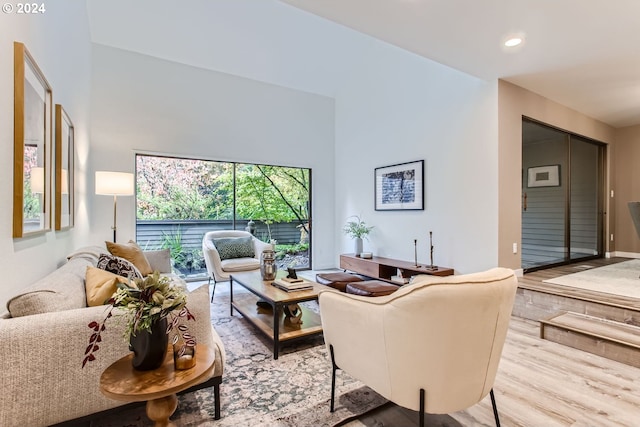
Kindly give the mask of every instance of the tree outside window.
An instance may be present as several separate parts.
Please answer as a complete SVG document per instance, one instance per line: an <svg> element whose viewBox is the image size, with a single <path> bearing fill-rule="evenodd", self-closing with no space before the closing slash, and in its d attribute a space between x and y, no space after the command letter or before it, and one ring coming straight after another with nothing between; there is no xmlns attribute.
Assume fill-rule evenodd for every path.
<svg viewBox="0 0 640 427"><path fill-rule="evenodd" d="M151 248L165 247L170 249L175 266L183 273L204 269L201 248L202 234L212 229L246 229L250 220L255 234L260 240L276 242L276 250L282 267L310 268L309 251L310 169L267 165L246 164L143 155L138 155L136 163L137 187L137 241Z"/></svg>

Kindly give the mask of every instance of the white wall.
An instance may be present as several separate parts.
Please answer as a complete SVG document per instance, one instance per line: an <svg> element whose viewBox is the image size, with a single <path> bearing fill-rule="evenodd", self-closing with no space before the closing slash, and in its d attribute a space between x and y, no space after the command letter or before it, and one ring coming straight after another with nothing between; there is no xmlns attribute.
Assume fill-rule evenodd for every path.
<svg viewBox="0 0 640 427"><path fill-rule="evenodd" d="M364 247L382 255L405 259L413 258L413 239L418 239L420 262L428 262L428 231L434 231L435 263L467 272L496 265L497 207L497 99L495 83L488 83L314 17L303 27L313 29L306 39L338 40L341 60L323 61L331 80L334 99L219 72L201 69L90 42L85 2L68 2L63 9L49 5L46 14L40 17L4 16L0 33L0 133L3 167L0 171L0 188L12 189L13 107L12 40L24 41L54 88L54 101L64 104L76 127L76 228L20 240L11 239L11 192L1 194L4 208L0 214L0 261L6 280L0 286L0 302L59 265L73 248L111 239L112 199L94 195L94 170L134 171L134 152L192 156L213 159L308 167L313 169L314 268L337 267L339 253L352 251L352 243L339 231L349 215L359 214L376 229ZM426 160L425 211L376 213L373 208L373 168L418 159ZM134 237L134 198L120 198L118 211L119 241ZM291 74L291 67L258 49L265 44L262 34L256 34L254 52L272 60L264 68ZM307 15L296 10L295 20Z"/></svg>
<svg viewBox="0 0 640 427"><path fill-rule="evenodd" d="M213 70L307 92L334 97L336 83L350 66L352 56L357 53L364 36L348 28L277 0L191 0L183 7L175 7L175 1L167 0L101 0L89 2L88 7L93 42L201 68Z"/></svg>
<svg viewBox="0 0 640 427"><path fill-rule="evenodd" d="M86 160L88 150L91 56L87 15L85 1L66 2L63 8L54 2L45 3L46 11L40 15L2 14L0 29L0 140L0 189L0 207L0 263L3 279L0 283L0 307L4 308L5 302L22 288L48 273L59 265L73 248L85 243L88 229L87 207L84 203ZM52 232L29 238L12 239L13 173L13 88L13 41L23 42L42 70L53 91L53 102L62 104L75 125L76 147L77 154L76 163L76 227L68 231Z"/></svg>
<svg viewBox="0 0 640 427"><path fill-rule="evenodd" d="M378 255L408 260L414 260L414 239L418 239L418 262L429 263L429 231L433 231L434 264L454 268L458 274L497 266L498 193L497 154L497 84L483 81L380 42L371 42L358 67L354 68L352 77L336 98L336 237L338 242L335 263L339 252L353 252L353 243L340 230L349 216L356 214L375 228L363 247ZM425 159L425 211L374 211L374 168L411 161Z"/></svg>
<svg viewBox="0 0 640 427"><path fill-rule="evenodd" d="M334 169L334 103L333 99L227 74L176 63L94 43L93 49L91 169L134 172L135 152L152 153L227 161L251 162L312 168L313 242L313 268L333 267ZM92 213L92 239L96 241L111 240L112 209L113 203L111 197L90 195L95 207ZM118 198L118 241L125 241L135 236L135 202L133 197Z"/></svg>

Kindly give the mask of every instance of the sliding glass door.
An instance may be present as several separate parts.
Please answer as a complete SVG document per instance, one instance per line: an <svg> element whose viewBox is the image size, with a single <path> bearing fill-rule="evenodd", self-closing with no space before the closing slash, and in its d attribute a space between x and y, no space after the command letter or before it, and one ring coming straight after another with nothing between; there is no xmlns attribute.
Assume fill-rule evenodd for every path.
<svg viewBox="0 0 640 427"><path fill-rule="evenodd" d="M570 230L569 234L570 260L574 260L601 255L602 218L601 195L603 191L601 184L601 156L602 146L577 136L571 136L570 149L570 205L569 218Z"/></svg>
<svg viewBox="0 0 640 427"><path fill-rule="evenodd" d="M604 145L594 141L526 119L523 119L523 151L522 212L522 266L525 271L575 261L579 259L602 256L602 194Z"/></svg>

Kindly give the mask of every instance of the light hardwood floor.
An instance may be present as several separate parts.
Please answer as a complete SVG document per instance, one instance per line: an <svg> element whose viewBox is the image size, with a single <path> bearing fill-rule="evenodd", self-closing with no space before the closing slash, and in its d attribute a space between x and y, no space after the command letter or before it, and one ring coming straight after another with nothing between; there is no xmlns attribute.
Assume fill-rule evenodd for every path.
<svg viewBox="0 0 640 427"><path fill-rule="evenodd" d="M512 317L494 389L502 427L606 427L613 426L640 427L640 369L539 338L539 322ZM438 417L428 417L426 425L451 427L466 426L495 426L490 400L488 395L481 403L464 411ZM361 417L356 421L346 424L348 427L417 426L418 414L393 405L388 405ZM576 271L566 266L554 271L538 272L525 275L525 279L531 286L549 276L556 276ZM613 261L595 260L596 265L604 265Z"/></svg>
<svg viewBox="0 0 640 427"><path fill-rule="evenodd" d="M640 312L640 299L607 293L600 292L584 289L580 289L543 282L545 280L582 271L587 267L595 268L609 265L629 260L629 258L613 257L615 258L604 258L585 261L581 262L528 273L519 279L519 287L523 289L546 292L561 297L574 298L578 300L590 302L602 303ZM625 316L633 316L633 314L625 314Z"/></svg>
<svg viewBox="0 0 640 427"><path fill-rule="evenodd" d="M640 426L640 369L545 340L539 339L539 323L514 317L512 319L494 389L502 426L525 427L543 427L568 426L575 427ZM417 413L390 405L361 417L347 426L387 427L418 426ZM489 396L478 405L446 417L432 418L432 425L452 427L463 426L495 426Z"/></svg>

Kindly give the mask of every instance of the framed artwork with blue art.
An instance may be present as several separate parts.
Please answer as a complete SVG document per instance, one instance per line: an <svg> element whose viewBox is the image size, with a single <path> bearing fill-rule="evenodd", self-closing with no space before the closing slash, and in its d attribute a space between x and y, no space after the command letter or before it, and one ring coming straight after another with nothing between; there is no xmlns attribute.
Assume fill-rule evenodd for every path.
<svg viewBox="0 0 640 427"><path fill-rule="evenodd" d="M374 172L375 182L375 210L424 210L424 160L415 161L376 168Z"/></svg>

